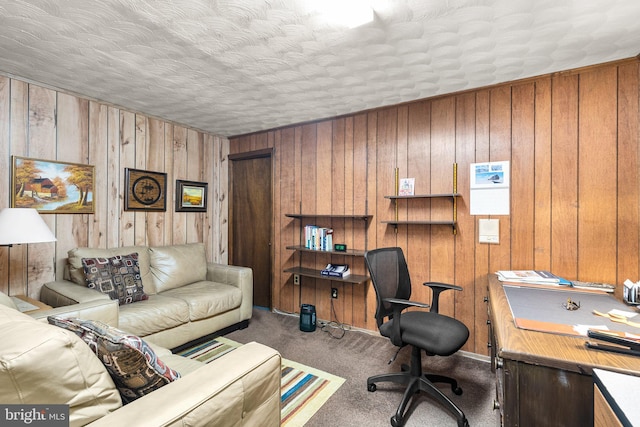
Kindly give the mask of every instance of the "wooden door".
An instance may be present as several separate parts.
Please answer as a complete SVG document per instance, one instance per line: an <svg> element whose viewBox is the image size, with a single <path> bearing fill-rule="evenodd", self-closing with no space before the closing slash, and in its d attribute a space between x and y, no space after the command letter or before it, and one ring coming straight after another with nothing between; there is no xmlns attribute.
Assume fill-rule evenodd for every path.
<svg viewBox="0 0 640 427"><path fill-rule="evenodd" d="M271 295L272 270L271 266L272 206L272 158L270 149L230 156L230 181L231 185L230 194L230 228L229 232L230 240L230 264L249 267L253 269L254 292L253 299L254 305L272 308Z"/></svg>

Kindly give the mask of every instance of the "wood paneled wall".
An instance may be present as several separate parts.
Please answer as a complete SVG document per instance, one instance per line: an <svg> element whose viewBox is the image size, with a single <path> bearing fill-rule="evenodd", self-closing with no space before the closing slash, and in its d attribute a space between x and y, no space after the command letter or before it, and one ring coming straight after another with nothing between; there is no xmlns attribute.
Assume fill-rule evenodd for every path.
<svg viewBox="0 0 640 427"><path fill-rule="evenodd" d="M11 155L94 165L96 175L95 214L43 214L44 219L57 237L57 242L14 246L10 248L0 247L0 291L13 295L24 294L37 298L42 283L62 277L68 249L85 246L107 248L131 245L159 245L204 242L209 261L224 263L228 260L227 250L228 139L216 136L119 108L10 78L0 77L0 209L10 206ZM134 168L167 173L166 212L124 211L124 168ZM209 182L207 213L175 212L175 179Z"/></svg>
<svg viewBox="0 0 640 427"><path fill-rule="evenodd" d="M274 185L273 304L276 309L299 313L299 303L315 304L320 319L333 319L329 287L339 287L339 299L333 300L338 321L375 331L375 295L370 285L353 285L303 278L301 286L294 286L292 276L282 269L299 264L319 268L328 262L354 262L354 272L364 273L363 261L324 254L301 254L284 248L300 243L299 221L285 217L285 213L350 214L370 214L374 216L367 228L359 221L316 222L335 228L334 242L345 242L351 248L370 248L397 245L404 249L412 276L414 300L430 297L420 283L431 280L453 282L465 288L463 292L445 294L441 310L467 323L472 334L464 350L487 355L486 275L500 269L548 269L568 279L616 283L619 297L624 279L640 280L639 64L636 59L615 62L331 119L231 138L230 152L239 153L274 147ZM477 243L477 217L469 214L469 171L471 162L511 161L511 215L494 217L500 219L500 242L497 246ZM394 194L394 168L399 168L399 177L416 177L415 194L451 192L453 183L452 164L458 164L458 233L453 235L450 227L414 225L394 227L380 223L394 218L393 202L383 196ZM450 200L401 200L399 210L400 219L443 219L451 216Z"/></svg>

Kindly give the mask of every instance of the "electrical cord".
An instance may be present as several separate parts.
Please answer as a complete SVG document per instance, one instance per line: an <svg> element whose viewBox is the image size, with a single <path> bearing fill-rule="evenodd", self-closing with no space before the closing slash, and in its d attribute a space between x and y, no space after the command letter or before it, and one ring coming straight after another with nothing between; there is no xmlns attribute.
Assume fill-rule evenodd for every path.
<svg viewBox="0 0 640 427"><path fill-rule="evenodd" d="M324 332L329 334L332 338L339 339L343 338L347 330L351 329L351 325L346 325L340 322L336 313L335 307L332 298L331 303L331 307L332 319L334 318L337 320L331 320L322 324L321 329ZM339 330L336 334L335 330Z"/></svg>

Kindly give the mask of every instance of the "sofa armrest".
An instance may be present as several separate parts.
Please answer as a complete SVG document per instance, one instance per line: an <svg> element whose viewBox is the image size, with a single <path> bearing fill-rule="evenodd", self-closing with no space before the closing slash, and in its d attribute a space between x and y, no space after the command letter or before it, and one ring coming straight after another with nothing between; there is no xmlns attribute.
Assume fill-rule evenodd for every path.
<svg viewBox="0 0 640 427"><path fill-rule="evenodd" d="M34 319L47 323L47 316L54 315L61 316L65 318L74 317L87 320L96 320L110 325L116 327L118 326L118 309L119 311L118 301L109 299L105 300L100 299L92 301L54 308L49 310L39 310L28 314Z"/></svg>
<svg viewBox="0 0 640 427"><path fill-rule="evenodd" d="M59 280L44 284L41 289L39 300L53 307L58 307L99 300L110 300L109 296L96 290L81 286L66 280Z"/></svg>
<svg viewBox="0 0 640 427"><path fill-rule="evenodd" d="M250 319L252 315L253 303L253 273L251 268L238 266L212 263L207 263L207 280L230 285L238 287L242 292L243 297L240 309L242 320Z"/></svg>
<svg viewBox="0 0 640 427"><path fill-rule="evenodd" d="M171 383L145 396L134 401L90 424L91 427L110 426L172 426L211 425L280 426L280 392L281 356L276 350L254 342L242 346Z"/></svg>

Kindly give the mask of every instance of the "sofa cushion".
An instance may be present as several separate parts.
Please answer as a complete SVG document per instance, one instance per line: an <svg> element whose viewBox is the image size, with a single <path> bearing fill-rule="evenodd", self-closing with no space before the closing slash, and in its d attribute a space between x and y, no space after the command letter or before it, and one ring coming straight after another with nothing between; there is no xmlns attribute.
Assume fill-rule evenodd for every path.
<svg viewBox="0 0 640 427"><path fill-rule="evenodd" d="M120 305L127 304L148 299L144 291L141 279L137 253L133 253L126 255L117 255L113 257L105 258L82 258L82 262L84 269L87 286L108 295L112 300L118 300Z"/></svg>
<svg viewBox="0 0 640 427"><path fill-rule="evenodd" d="M74 334L34 319L13 309L0 304L0 403L5 404L69 404L70 425L85 425L115 411L122 406L121 398L111 378L103 365L85 343Z"/></svg>
<svg viewBox="0 0 640 427"><path fill-rule="evenodd" d="M67 252L68 257L67 264L69 279L73 282L82 286L86 286L86 284L82 262L82 258L99 258L97 257L107 258L119 255L125 255L133 253L138 253L138 259L140 271L140 275L145 293L149 295L157 293L154 284L150 269L149 250L147 246L126 246L128 247L112 248L107 249L101 248L75 248Z"/></svg>
<svg viewBox="0 0 640 427"><path fill-rule="evenodd" d="M151 392L180 377L180 374L167 366L156 355L152 348L142 339L100 322L73 318L66 319L58 316L49 316L48 321L53 324L75 333L92 349L107 369L120 393L124 403L128 403Z"/></svg>
<svg viewBox="0 0 640 427"><path fill-rule="evenodd" d="M154 280L155 287L157 292L162 292L189 284L195 282L205 280L207 271L207 264L204 244L200 243L195 244L177 245L157 247L152 247L149 249L151 272Z"/></svg>
<svg viewBox="0 0 640 427"><path fill-rule="evenodd" d="M122 329L134 334L142 337L162 331L171 329L179 326L189 321L189 308L187 303L183 300L158 294L149 296L148 300L139 302L134 304L119 306L119 315L118 326Z"/></svg>
<svg viewBox="0 0 640 427"><path fill-rule="evenodd" d="M210 281L200 281L182 287L163 292L162 296L168 296L182 300L189 306L189 320L194 321L204 319L232 310L240 306L242 302L242 293L240 289L234 286L224 284Z"/></svg>

